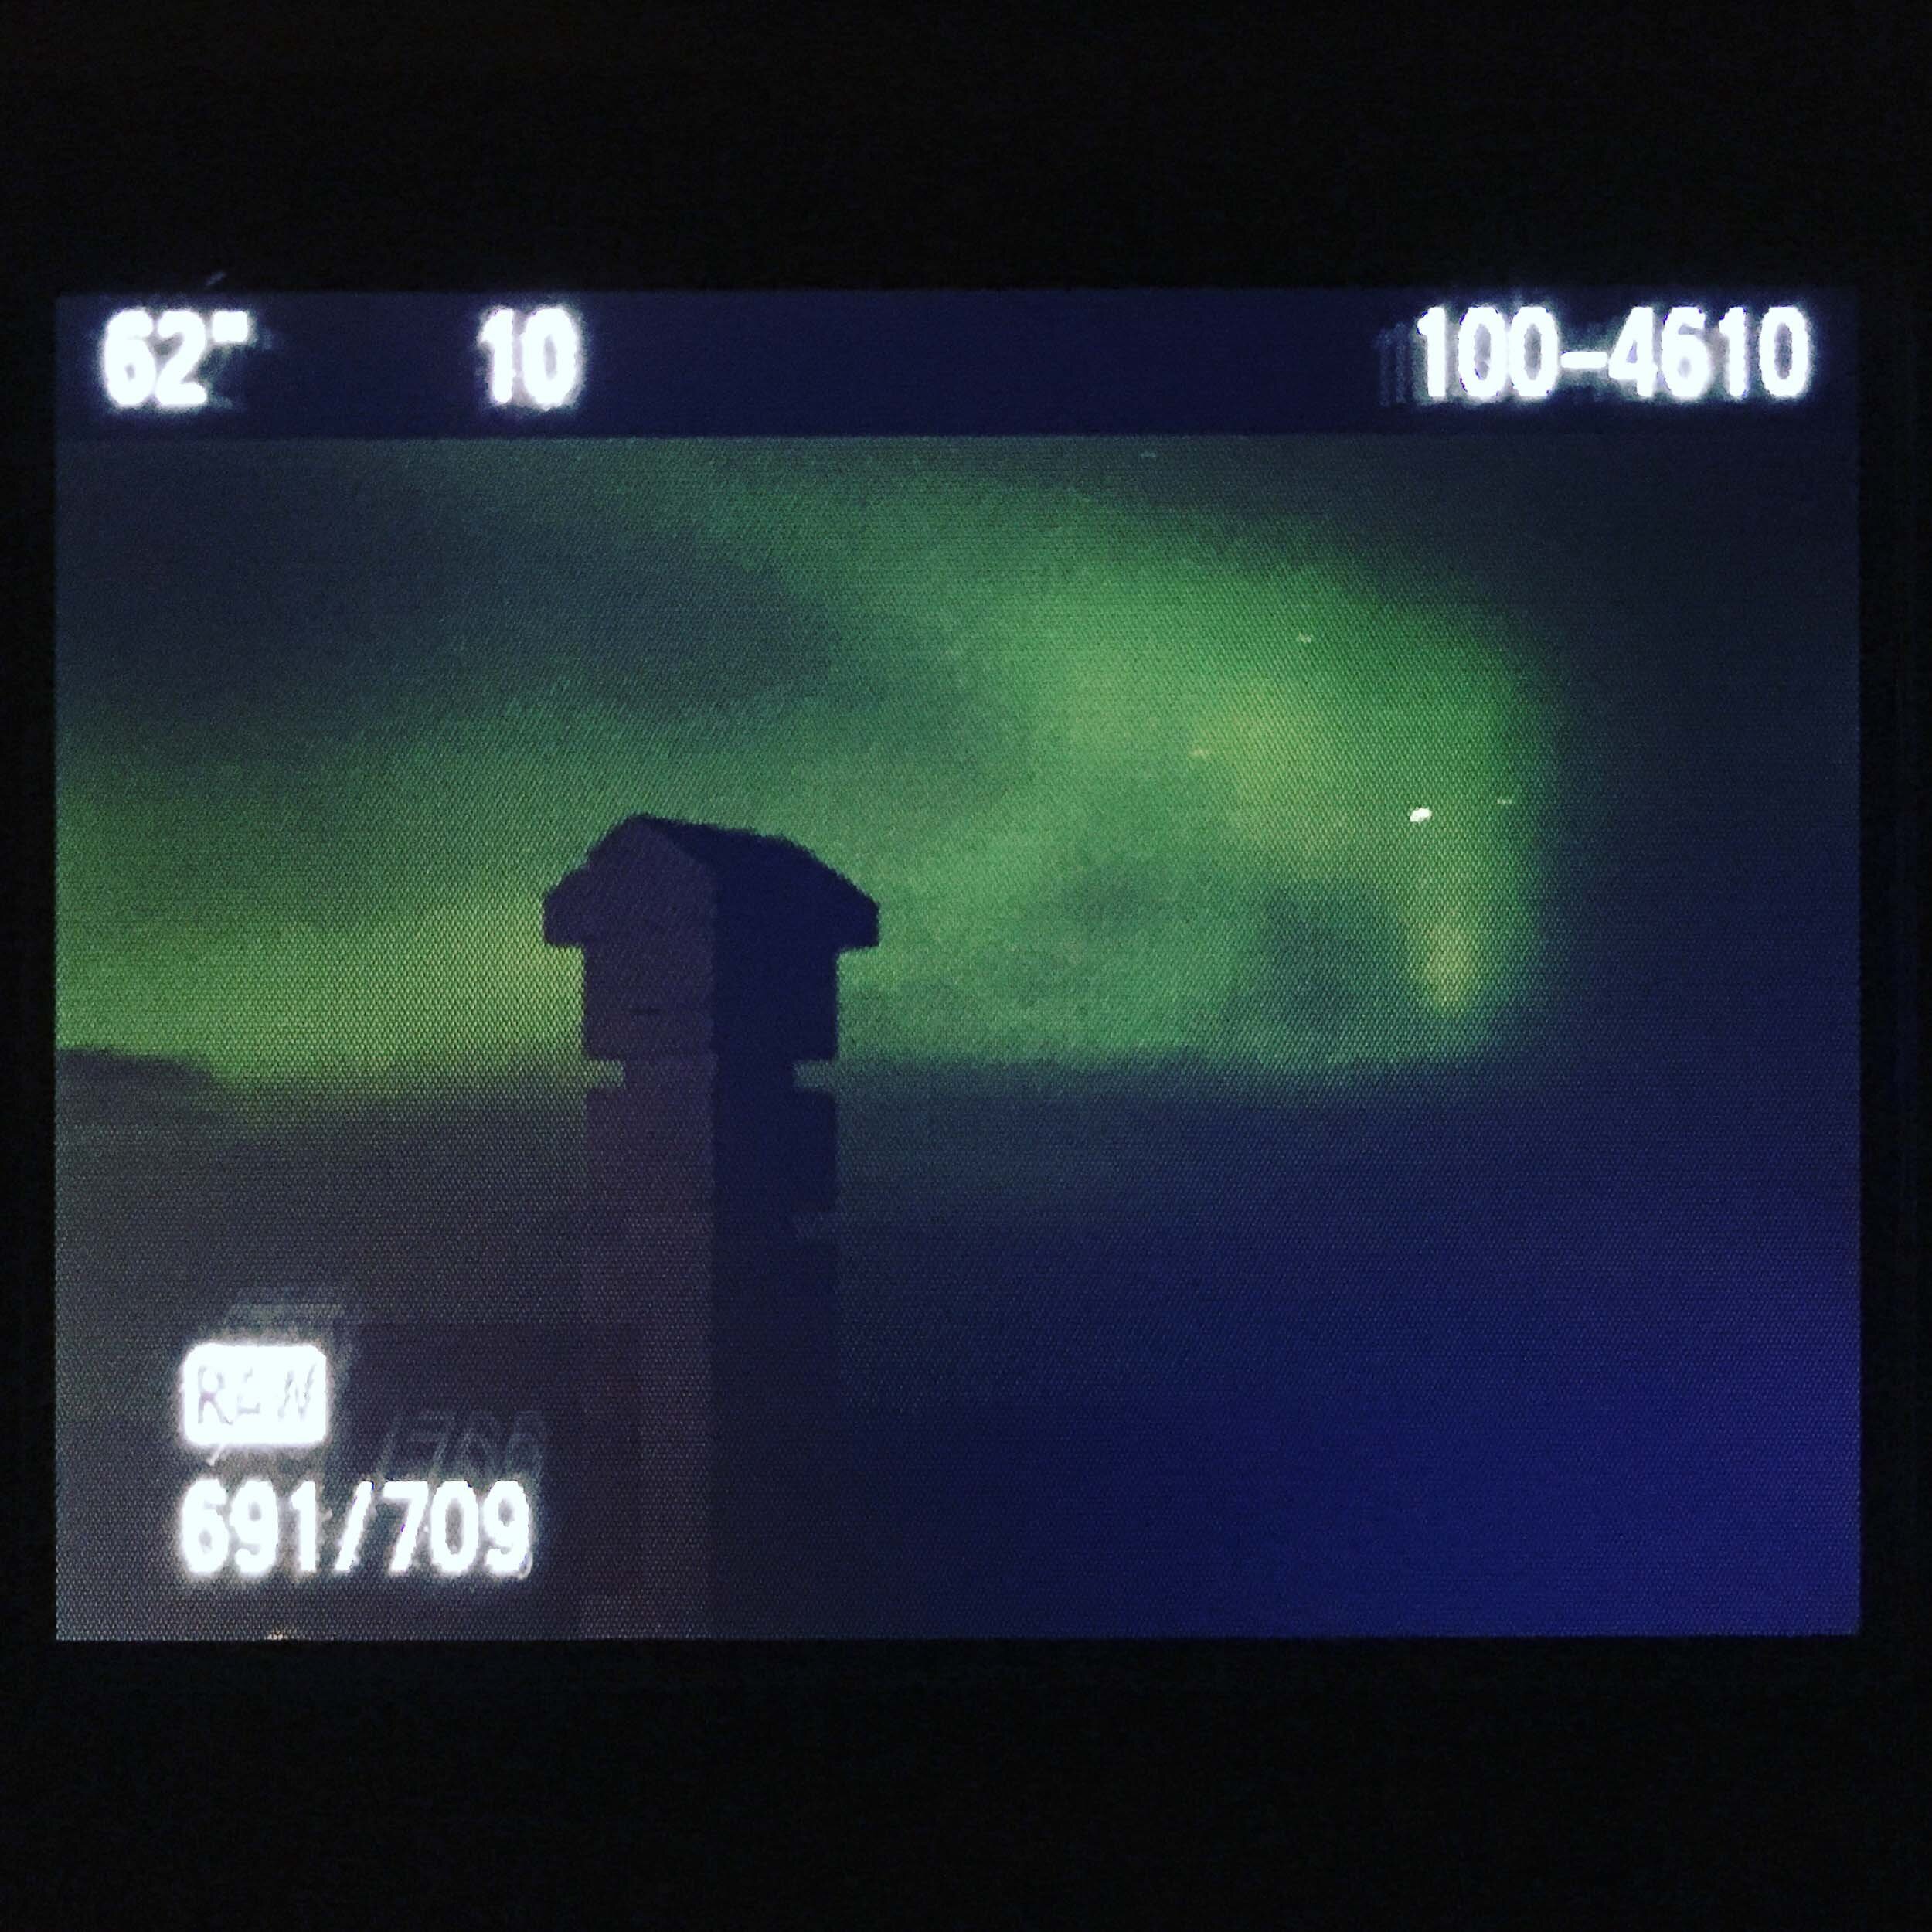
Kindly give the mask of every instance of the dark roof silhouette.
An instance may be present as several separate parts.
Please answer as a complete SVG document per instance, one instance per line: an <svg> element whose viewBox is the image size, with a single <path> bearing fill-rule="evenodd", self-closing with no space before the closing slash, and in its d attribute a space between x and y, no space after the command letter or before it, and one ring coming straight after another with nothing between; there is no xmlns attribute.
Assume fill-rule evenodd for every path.
<svg viewBox="0 0 1932 1932"><path fill-rule="evenodd" d="M648 895L653 877L662 878L666 849L695 863L712 880L719 908L790 925L837 949L868 947L878 944L877 905L848 880L792 841L750 832L638 814L620 822L591 849L583 866L563 879L545 898L546 937L552 943L569 944L599 934L594 929L652 920L658 910Z"/></svg>

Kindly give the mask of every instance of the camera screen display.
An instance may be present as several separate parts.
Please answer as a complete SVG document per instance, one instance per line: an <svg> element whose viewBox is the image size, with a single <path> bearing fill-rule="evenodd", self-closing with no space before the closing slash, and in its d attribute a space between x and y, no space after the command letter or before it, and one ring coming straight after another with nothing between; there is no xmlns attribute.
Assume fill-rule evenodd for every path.
<svg viewBox="0 0 1932 1932"><path fill-rule="evenodd" d="M1855 309L1832 291L1709 288L334 295L129 291L60 304L56 522L56 1632L70 1639L1668 1637L1845 1634L1859 1628L1859 544Z"/></svg>

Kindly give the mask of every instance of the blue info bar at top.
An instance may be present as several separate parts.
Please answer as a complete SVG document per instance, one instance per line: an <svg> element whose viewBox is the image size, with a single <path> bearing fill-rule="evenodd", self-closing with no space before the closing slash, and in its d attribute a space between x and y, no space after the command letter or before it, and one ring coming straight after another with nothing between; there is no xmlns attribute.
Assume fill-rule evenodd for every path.
<svg viewBox="0 0 1932 1932"><path fill-rule="evenodd" d="M1532 430L1551 427L1849 423L1854 411L1852 303L1843 294L1710 287L1593 290L920 291L342 295L131 291L62 301L58 328L58 425L63 437L134 438L1097 435ZM1644 385L1593 369L1637 307L1653 309L1668 366ZM1434 403L1418 318L1444 304L1447 400ZM1662 324L1680 307L1702 311L1706 353L1662 342ZM1764 318L1776 308L1802 312L1804 342L1779 323L1765 352ZM1542 370L1552 349L1577 362L1546 385ZM1459 338L1460 321L1480 306L1497 317ZM1793 357L1802 350L1805 381L1792 393ZM1476 390L1466 391L1456 364L1459 345Z"/></svg>

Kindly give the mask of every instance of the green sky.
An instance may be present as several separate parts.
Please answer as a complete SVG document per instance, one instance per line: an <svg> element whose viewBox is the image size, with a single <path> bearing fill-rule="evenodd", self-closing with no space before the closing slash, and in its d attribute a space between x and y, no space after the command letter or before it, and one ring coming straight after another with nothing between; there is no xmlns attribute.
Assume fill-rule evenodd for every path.
<svg viewBox="0 0 1932 1932"><path fill-rule="evenodd" d="M345 1087L580 1076L576 957L541 944L539 896L616 818L640 811L739 825L798 839L879 900L881 946L845 961L843 1032L848 1058L1090 1066L1180 1054L1264 1076L1470 1059L1526 1024L1553 968L1536 825L1552 784L1553 692L1544 640L1458 573L1452 553L1374 507L1400 449L1386 443L1226 439L1207 442L412 443L68 447L61 454L57 1003L60 1043L192 1058L237 1083L296 1080Z"/></svg>

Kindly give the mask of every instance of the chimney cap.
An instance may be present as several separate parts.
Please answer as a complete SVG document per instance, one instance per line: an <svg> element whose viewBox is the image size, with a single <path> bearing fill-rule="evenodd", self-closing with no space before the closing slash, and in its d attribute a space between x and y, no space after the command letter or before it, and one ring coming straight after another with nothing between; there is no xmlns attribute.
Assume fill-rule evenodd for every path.
<svg viewBox="0 0 1932 1932"><path fill-rule="evenodd" d="M816 937L833 951L869 947L878 944L877 903L804 848L788 838L640 813L621 821L592 847L583 866L565 877L545 898L545 937L552 944L577 945L636 927L690 923L719 909L771 921Z"/></svg>

